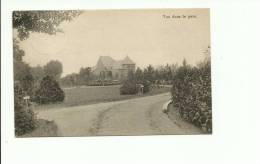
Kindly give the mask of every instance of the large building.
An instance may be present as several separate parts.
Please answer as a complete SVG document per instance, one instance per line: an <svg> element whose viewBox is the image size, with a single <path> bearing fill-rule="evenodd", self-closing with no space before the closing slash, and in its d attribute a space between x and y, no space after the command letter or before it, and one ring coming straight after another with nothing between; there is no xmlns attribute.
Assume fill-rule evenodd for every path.
<svg viewBox="0 0 260 164"><path fill-rule="evenodd" d="M103 79L116 79L121 80L126 78L128 74L129 71L135 71L135 63L127 56L122 60L115 60L109 56L100 56L100 57L95 67L93 68L92 69L94 74L101 77Z"/></svg>

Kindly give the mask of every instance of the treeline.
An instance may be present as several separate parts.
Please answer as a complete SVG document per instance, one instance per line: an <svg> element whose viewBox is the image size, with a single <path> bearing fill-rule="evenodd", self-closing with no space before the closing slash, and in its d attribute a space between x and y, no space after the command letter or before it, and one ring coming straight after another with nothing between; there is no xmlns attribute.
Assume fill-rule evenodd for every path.
<svg viewBox="0 0 260 164"><path fill-rule="evenodd" d="M138 67L135 71L136 72L128 72L128 76L126 80L123 83L120 89L120 93L123 94L135 94L139 92L146 93L150 91L151 84L152 85L168 85L172 84L172 80L175 75L177 68L178 70L178 65L176 64L171 64L173 65L165 64L167 65L163 65L156 67L151 66L153 65L148 65L148 66L142 69Z"/></svg>
<svg viewBox="0 0 260 164"><path fill-rule="evenodd" d="M171 80L174 75L176 70L179 66L176 64L171 64L173 65L166 64L164 67L163 65L156 67L152 67L154 66L150 65L142 69L138 67L135 72L131 73L135 78L138 82L146 80L152 83L163 84L171 84ZM61 78L59 82L60 82L61 86L66 87L71 87L83 85L92 85L96 83L94 82L103 79L105 79L100 76L94 75L90 67L82 67L78 73L74 73L66 75L66 76ZM110 80L111 78L112 80L112 74L111 76Z"/></svg>
<svg viewBox="0 0 260 164"><path fill-rule="evenodd" d="M88 85L94 80L98 79L98 77L93 74L91 68L89 67L81 67L78 73L75 73L69 74L64 77L60 79L60 82L61 86L66 87L70 87L84 85Z"/></svg>
<svg viewBox="0 0 260 164"><path fill-rule="evenodd" d="M175 73L178 68L178 64L171 64L173 65L165 64L167 65L163 65L155 67L151 65L149 65L143 69L139 68L137 68L134 74L134 78L135 78L137 82L140 82L144 80L151 82L149 83L158 84L170 84L172 83L172 79L175 74Z"/></svg>

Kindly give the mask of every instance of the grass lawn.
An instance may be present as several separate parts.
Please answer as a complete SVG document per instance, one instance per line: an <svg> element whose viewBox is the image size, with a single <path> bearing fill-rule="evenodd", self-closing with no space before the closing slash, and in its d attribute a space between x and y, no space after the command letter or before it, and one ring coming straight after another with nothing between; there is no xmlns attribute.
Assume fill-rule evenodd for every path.
<svg viewBox="0 0 260 164"><path fill-rule="evenodd" d="M65 88L63 89L65 93L65 98L64 102L56 104L42 105L36 106L36 109L44 108L45 109L57 107L65 107L81 105L92 104L96 103L114 101L127 99L145 96L153 95L167 92L171 89L167 87L163 88L153 89L148 93L141 95L120 95L120 90L119 92L120 85L115 85L111 86L85 86L70 88Z"/></svg>

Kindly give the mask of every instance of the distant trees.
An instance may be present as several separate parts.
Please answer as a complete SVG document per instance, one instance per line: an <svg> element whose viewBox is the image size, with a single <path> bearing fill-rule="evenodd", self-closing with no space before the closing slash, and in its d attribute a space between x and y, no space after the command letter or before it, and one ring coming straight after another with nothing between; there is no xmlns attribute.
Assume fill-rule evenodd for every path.
<svg viewBox="0 0 260 164"><path fill-rule="evenodd" d="M149 65L143 69L137 68L135 73L135 77L137 81L141 81L145 80L150 82L153 83L160 83L163 81L168 83L172 83L171 82L175 73L178 68L178 66L177 64L173 64L171 65L167 64L165 65L161 65L157 67L153 67L152 65Z"/></svg>
<svg viewBox="0 0 260 164"><path fill-rule="evenodd" d="M79 75L76 73L71 73L73 74L69 74L64 77L61 78L60 81L61 86L71 87L79 85Z"/></svg>
<svg viewBox="0 0 260 164"><path fill-rule="evenodd" d="M65 76L60 79L61 85L65 87L69 87L81 85L89 85L91 81L95 79L95 77L90 67L81 67L78 73L75 73L69 74Z"/></svg>

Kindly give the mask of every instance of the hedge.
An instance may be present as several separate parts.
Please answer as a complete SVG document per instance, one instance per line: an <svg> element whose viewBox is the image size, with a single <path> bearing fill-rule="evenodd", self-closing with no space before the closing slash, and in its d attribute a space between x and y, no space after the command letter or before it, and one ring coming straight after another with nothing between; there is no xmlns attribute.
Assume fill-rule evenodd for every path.
<svg viewBox="0 0 260 164"><path fill-rule="evenodd" d="M208 61L200 64L198 67L184 66L180 67L176 72L175 76L173 78L173 86L171 91L174 108L178 110L182 118L192 123L201 128L208 133L212 133L212 115L211 92L211 71L210 62Z"/></svg>

